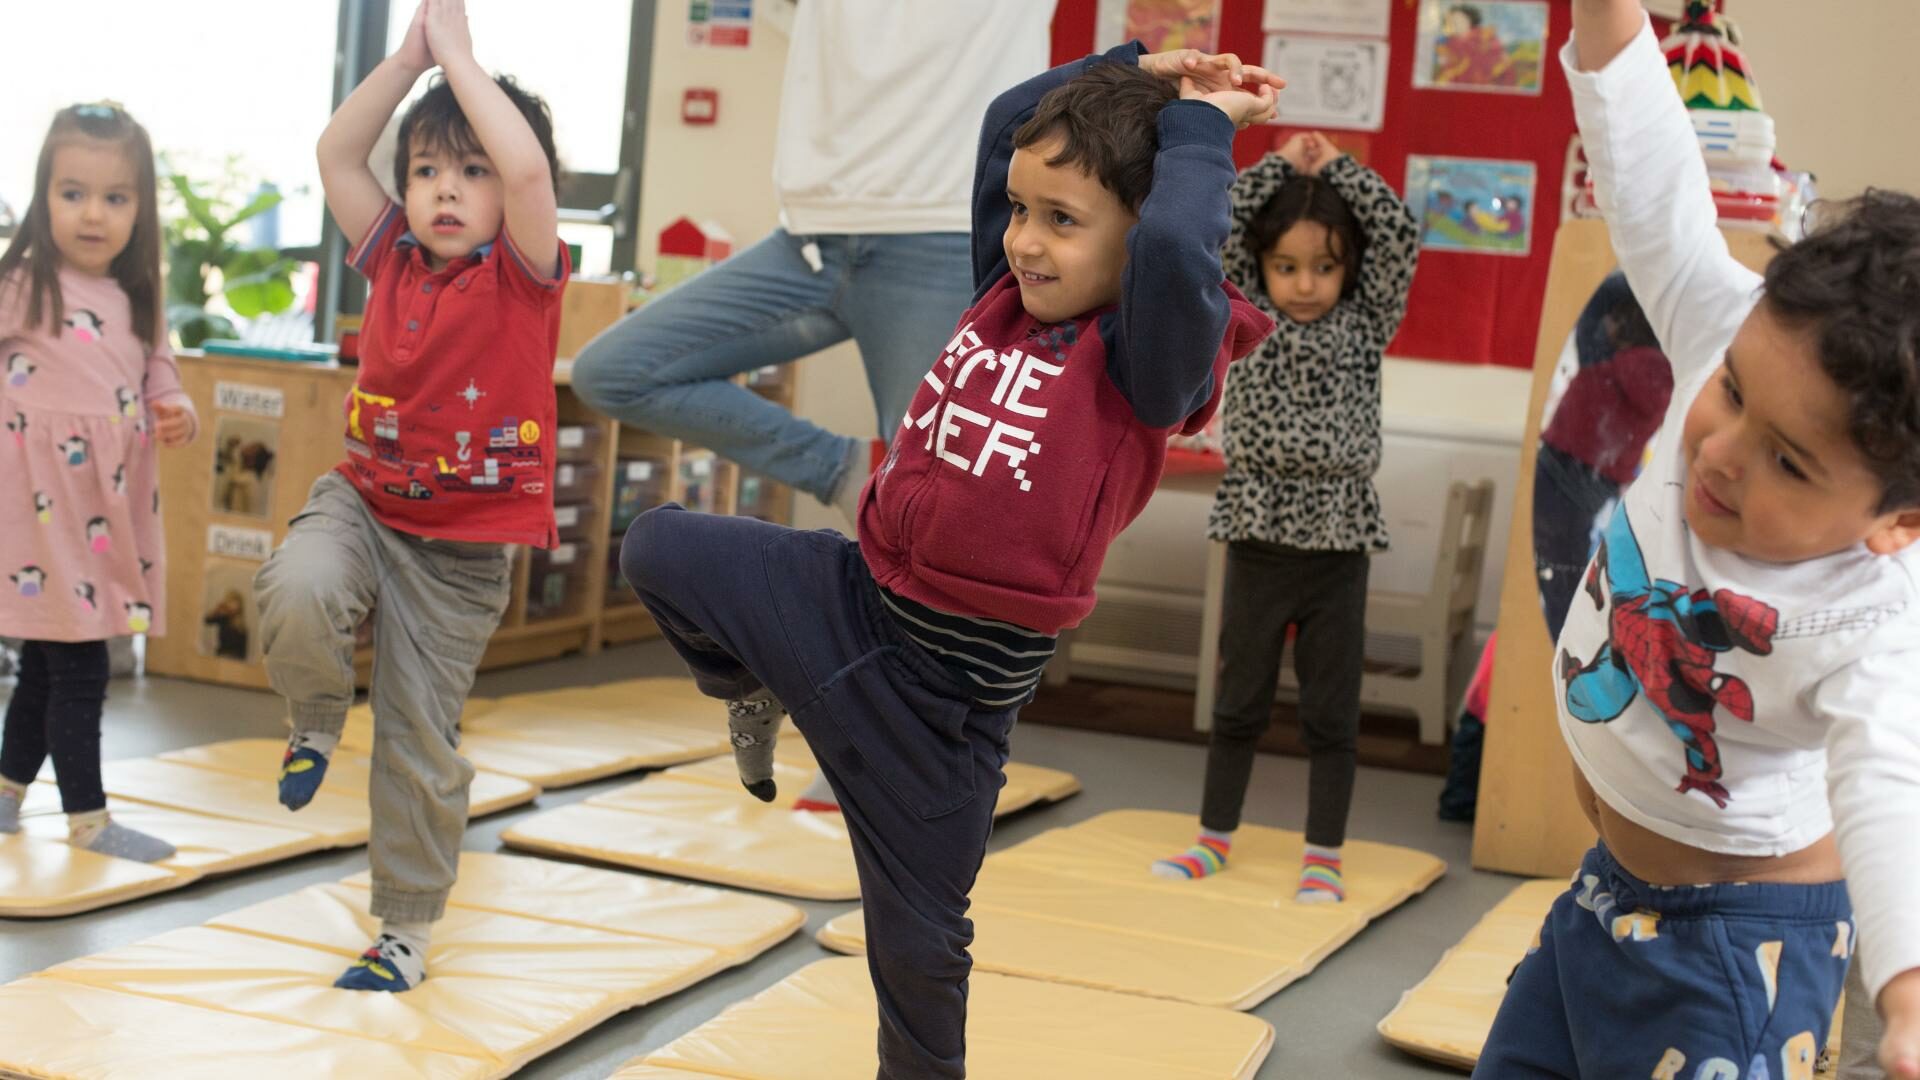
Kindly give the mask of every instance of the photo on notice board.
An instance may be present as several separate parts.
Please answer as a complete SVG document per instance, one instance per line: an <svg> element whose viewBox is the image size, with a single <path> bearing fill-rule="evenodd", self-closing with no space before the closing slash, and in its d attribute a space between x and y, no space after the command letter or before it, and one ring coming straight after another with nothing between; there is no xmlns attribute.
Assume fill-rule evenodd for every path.
<svg viewBox="0 0 1920 1080"><path fill-rule="evenodd" d="M277 423L256 418L220 415L215 428L211 507L214 512L266 519L270 517L280 428Z"/></svg>
<svg viewBox="0 0 1920 1080"><path fill-rule="evenodd" d="M1418 88L1538 95L1541 91L1542 67L1548 29L1548 5L1542 0L1421 0L1413 81Z"/></svg>
<svg viewBox="0 0 1920 1080"><path fill-rule="evenodd" d="M1100 0L1096 26L1096 49L1103 51L1129 40L1139 39L1150 53L1191 47L1209 53L1217 50L1219 0Z"/></svg>
<svg viewBox="0 0 1920 1080"><path fill-rule="evenodd" d="M1407 167L1406 194L1408 205L1422 222L1422 246L1429 249L1488 254L1526 256L1530 251L1536 168L1531 162L1471 159L1409 155Z"/></svg>
<svg viewBox="0 0 1920 1080"><path fill-rule="evenodd" d="M205 562L203 595L201 600L198 650L202 655L250 663L257 659L253 632L258 622L253 589L253 578L259 567L257 563L211 558Z"/></svg>

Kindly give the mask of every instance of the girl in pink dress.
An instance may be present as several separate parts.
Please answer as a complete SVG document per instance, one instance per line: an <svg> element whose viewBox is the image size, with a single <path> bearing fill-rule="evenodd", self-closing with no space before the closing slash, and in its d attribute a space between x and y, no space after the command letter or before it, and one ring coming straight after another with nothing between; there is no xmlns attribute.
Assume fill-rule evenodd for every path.
<svg viewBox="0 0 1920 1080"><path fill-rule="evenodd" d="M115 105L75 105L56 114L38 159L33 200L11 245L0 257L0 413L8 432L0 451L0 635L25 639L17 684L8 704L0 750L0 832L18 832L26 787L51 757L74 846L150 863L173 855L172 845L109 819L100 770L100 722L109 672L106 639L131 633L158 634L164 625L164 546L153 448L187 445L198 425L167 343L160 285L160 239L154 159L147 131Z"/></svg>

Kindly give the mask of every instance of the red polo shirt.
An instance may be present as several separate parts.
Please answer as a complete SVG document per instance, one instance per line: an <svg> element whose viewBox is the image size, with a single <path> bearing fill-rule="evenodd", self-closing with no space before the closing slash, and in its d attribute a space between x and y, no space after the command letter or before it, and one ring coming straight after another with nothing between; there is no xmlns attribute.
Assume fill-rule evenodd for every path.
<svg viewBox="0 0 1920 1080"><path fill-rule="evenodd" d="M361 334L359 377L344 403L348 458L338 469L354 483L378 520L397 530L429 538L553 546L557 540L551 494L556 406L552 373L559 330L561 296L568 270L564 246L559 252L560 277L548 279L516 249L503 227L497 241L437 271L429 267L425 251L409 232L403 208L390 204L347 260L371 283Z"/></svg>

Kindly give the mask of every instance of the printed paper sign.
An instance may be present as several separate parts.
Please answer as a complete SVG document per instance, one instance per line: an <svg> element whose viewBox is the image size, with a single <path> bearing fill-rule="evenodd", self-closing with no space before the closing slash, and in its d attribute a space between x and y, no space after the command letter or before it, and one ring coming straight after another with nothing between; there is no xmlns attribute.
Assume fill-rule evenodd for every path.
<svg viewBox="0 0 1920 1080"><path fill-rule="evenodd" d="M268 559L273 549L273 537L271 531L210 523L208 527L208 550L210 554L262 562Z"/></svg>
<svg viewBox="0 0 1920 1080"><path fill-rule="evenodd" d="M285 413L285 400L283 391L273 388L223 381L218 381L215 388L215 406L217 410L241 413L275 419L283 418Z"/></svg>
<svg viewBox="0 0 1920 1080"><path fill-rule="evenodd" d="M1323 127L1378 131L1383 127L1386 95L1388 43L1366 39L1313 37L1274 34L1267 37L1264 66L1288 79L1288 88L1280 97L1276 124L1313 129Z"/></svg>

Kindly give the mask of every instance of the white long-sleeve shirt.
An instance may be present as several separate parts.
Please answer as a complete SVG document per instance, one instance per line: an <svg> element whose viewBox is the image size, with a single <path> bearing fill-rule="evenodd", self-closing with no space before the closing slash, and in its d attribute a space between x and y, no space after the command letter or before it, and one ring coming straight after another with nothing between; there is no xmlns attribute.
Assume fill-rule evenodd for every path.
<svg viewBox="0 0 1920 1080"><path fill-rule="evenodd" d="M969 232L972 182L978 135L987 106L1001 93L1046 69L1050 46L1049 29L1054 3L1042 0L801 0L796 9L784 80L773 173L785 227L795 235Z"/></svg>
<svg viewBox="0 0 1920 1080"><path fill-rule="evenodd" d="M1698 142L1650 26L1600 72L1581 72L1570 42L1562 54L1591 171L1619 261L1674 367L1675 395L1647 467L1626 494L1593 570L1600 588L1577 593L1558 645L1573 667L1554 674L1560 723L1574 759L1600 798L1623 816L1669 839L1711 851L1748 856L1786 855L1836 831L1861 939L1865 982L1875 997L1892 976L1920 965L1920 580L1920 550L1878 557L1861 545L1796 564L1764 563L1701 543L1684 522L1682 419L1723 362L1726 346L1759 299L1761 279L1730 256L1720 233Z"/></svg>

